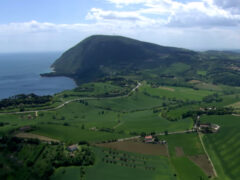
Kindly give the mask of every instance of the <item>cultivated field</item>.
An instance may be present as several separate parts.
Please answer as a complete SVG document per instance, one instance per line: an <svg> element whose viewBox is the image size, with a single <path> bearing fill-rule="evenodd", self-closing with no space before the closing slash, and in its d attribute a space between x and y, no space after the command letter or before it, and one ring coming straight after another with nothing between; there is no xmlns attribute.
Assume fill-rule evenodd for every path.
<svg viewBox="0 0 240 180"><path fill-rule="evenodd" d="M97 160L95 165L91 168L87 169L86 180L102 180L100 179L109 180L128 180L137 179L141 180L152 179L158 179L173 180L178 179L174 176L174 172L171 166L167 157L152 156L140 154L130 153L120 151L104 149L100 148L96 148L95 151L97 155Z"/></svg>
<svg viewBox="0 0 240 180"><path fill-rule="evenodd" d="M220 180L237 179L239 178L240 174L239 167L240 161L239 156L240 158L240 150L239 148L240 144L239 140L240 134L239 127L240 129L240 121L239 117L237 117L229 115L224 115L226 116L205 116L201 118L202 123L203 122L210 122L215 123L221 126L221 127L218 133L205 135L203 139L209 153L212 159Z"/></svg>
<svg viewBox="0 0 240 180"><path fill-rule="evenodd" d="M39 139L40 141L53 142L60 142L60 141L55 139L49 138L45 136L41 136L36 134L28 133L17 133L15 136L19 138L28 139Z"/></svg>
<svg viewBox="0 0 240 180"><path fill-rule="evenodd" d="M212 167L207 159L197 134L195 133L187 133L185 134L180 134L164 136L164 139L167 140L170 157L171 162L175 168L177 173L178 174L180 179L188 180L199 179L200 177L203 179L208 179L207 177L212 175L213 173Z"/></svg>
<svg viewBox="0 0 240 180"><path fill-rule="evenodd" d="M159 136L158 139L167 141L167 145L153 144L145 144L138 141L132 141L112 142L119 139L138 136L142 133L150 134L183 131L193 128L195 117L191 116L182 119L182 115L190 110L198 111L202 107L227 107L231 105L238 109L239 97L237 93L233 94L221 91L227 87L220 87L220 89L215 89L211 87L197 90L192 88L168 86L161 85L155 86L142 82L142 86L129 96L120 96L113 98L101 98L93 100L80 100L69 103L61 108L49 111L38 111L37 116L36 113L8 114L0 114L0 136L11 134L24 139L35 138L45 141L59 141L68 145L87 141L92 145L99 144L96 146L90 146L96 155L96 162L93 166L83 170L80 166L61 167L56 169L50 179L80 179L85 172L84 179L89 180L136 179L193 180L208 179L213 177L213 169L202 147L197 133L190 133ZM219 180L225 180L236 179L240 176L238 168L240 153L238 140L240 136L239 132L240 124L239 117L235 117L230 115L218 116L210 116L202 115L200 119L203 122L211 122L221 125L220 131L215 134L206 134L203 139L208 152L217 171ZM83 86L77 90L61 92L53 98L60 104L68 100L85 96L106 96L127 93L126 89L112 84L106 83L91 83ZM50 160L55 147L46 149L40 145L30 145L23 148L19 154L14 155L19 162L19 168L22 161L33 161L38 165L47 162L42 162L48 151ZM214 94L218 91L219 101L203 102L204 97ZM25 126L29 126L32 128L31 132L24 132L19 129ZM0 154L0 161L6 161L10 158ZM177 64L173 66L181 66L183 71L189 68L180 64ZM29 176L25 168L22 177ZM4 170L8 172L7 166L4 166ZM230 88L231 92L237 89ZM127 89L129 91L133 87ZM29 153L29 157L25 156ZM14 171L10 167L10 171Z"/></svg>
<svg viewBox="0 0 240 180"><path fill-rule="evenodd" d="M109 143L99 144L96 146L108 148L116 150L131 152L136 153L150 155L157 155L168 156L167 148L166 145L156 144L148 144L140 142L128 141L125 141L121 142L115 142Z"/></svg>

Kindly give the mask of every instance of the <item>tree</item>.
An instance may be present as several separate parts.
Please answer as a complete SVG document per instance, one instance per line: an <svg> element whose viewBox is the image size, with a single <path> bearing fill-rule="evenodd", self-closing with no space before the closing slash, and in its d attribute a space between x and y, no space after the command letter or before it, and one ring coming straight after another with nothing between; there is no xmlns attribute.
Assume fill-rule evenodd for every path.
<svg viewBox="0 0 240 180"><path fill-rule="evenodd" d="M155 137L154 142L157 142L155 143L159 142L159 138L157 137Z"/></svg>
<svg viewBox="0 0 240 180"><path fill-rule="evenodd" d="M69 126L69 123L66 122L62 125L66 126Z"/></svg>
<svg viewBox="0 0 240 180"><path fill-rule="evenodd" d="M151 132L152 137L153 136L156 135L156 132L152 131L154 132Z"/></svg>
<svg viewBox="0 0 240 180"><path fill-rule="evenodd" d="M167 130L163 132L165 133L163 134L168 135L168 131Z"/></svg>
<svg viewBox="0 0 240 180"><path fill-rule="evenodd" d="M145 131L144 133L143 131L140 135L142 136L140 137L145 137L146 135Z"/></svg>

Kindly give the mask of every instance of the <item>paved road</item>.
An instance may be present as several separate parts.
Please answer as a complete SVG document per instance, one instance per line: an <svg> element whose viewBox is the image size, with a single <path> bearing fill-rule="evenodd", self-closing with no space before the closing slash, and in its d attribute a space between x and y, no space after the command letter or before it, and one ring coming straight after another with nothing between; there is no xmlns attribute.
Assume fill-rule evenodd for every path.
<svg viewBox="0 0 240 180"><path fill-rule="evenodd" d="M34 113L38 114L38 112L50 111L57 110L64 107L66 105L73 102L81 100L93 100L110 99L117 99L130 96L131 94L132 93L136 91L142 84L139 81L137 85L137 86L132 89L128 94L120 96L112 97L83 97L70 100L66 101L60 105L54 108L45 109L35 110L26 111L20 112L1 112L0 114L21 114L30 113Z"/></svg>

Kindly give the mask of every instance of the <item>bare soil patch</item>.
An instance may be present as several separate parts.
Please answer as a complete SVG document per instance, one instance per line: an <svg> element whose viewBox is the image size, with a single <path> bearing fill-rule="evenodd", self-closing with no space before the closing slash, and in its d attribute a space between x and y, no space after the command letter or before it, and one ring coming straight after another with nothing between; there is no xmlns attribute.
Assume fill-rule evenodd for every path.
<svg viewBox="0 0 240 180"><path fill-rule="evenodd" d="M48 137L35 134L29 133L19 133L15 135L15 136L19 138L34 139L39 139L40 141L53 142L60 142L60 141L55 139L49 138Z"/></svg>
<svg viewBox="0 0 240 180"><path fill-rule="evenodd" d="M212 168L211 164L206 155L200 155L196 156L189 156L188 158L203 170L206 174L206 175L210 176L214 176L213 167Z"/></svg>
<svg viewBox="0 0 240 180"><path fill-rule="evenodd" d="M240 102L236 102L238 103L231 104L226 107L240 108Z"/></svg>
<svg viewBox="0 0 240 180"><path fill-rule="evenodd" d="M130 152L143 154L150 155L157 155L168 156L168 153L166 145L158 144L148 144L140 142L128 141L124 141L120 142L114 142L110 143L98 144L97 146L109 148L118 150Z"/></svg>
<svg viewBox="0 0 240 180"><path fill-rule="evenodd" d="M184 152L182 148L183 147L175 147L176 156L179 157L180 157L184 156Z"/></svg>
<svg viewBox="0 0 240 180"><path fill-rule="evenodd" d="M167 90L173 92L176 90L174 89L169 87L161 86L158 88L165 90Z"/></svg>
<svg viewBox="0 0 240 180"><path fill-rule="evenodd" d="M198 84L202 82L198 80L192 80L188 82L192 84Z"/></svg>

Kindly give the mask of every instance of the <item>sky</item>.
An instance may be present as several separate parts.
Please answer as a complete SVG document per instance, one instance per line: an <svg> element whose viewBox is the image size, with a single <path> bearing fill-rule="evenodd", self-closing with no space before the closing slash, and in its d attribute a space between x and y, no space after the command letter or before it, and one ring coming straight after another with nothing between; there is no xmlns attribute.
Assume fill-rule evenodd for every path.
<svg viewBox="0 0 240 180"><path fill-rule="evenodd" d="M65 51L85 38L95 34L119 35L167 46L172 46L186 48L195 50L222 49L240 49L240 0L67 0L0 0L0 52L6 53L19 52Z"/></svg>

